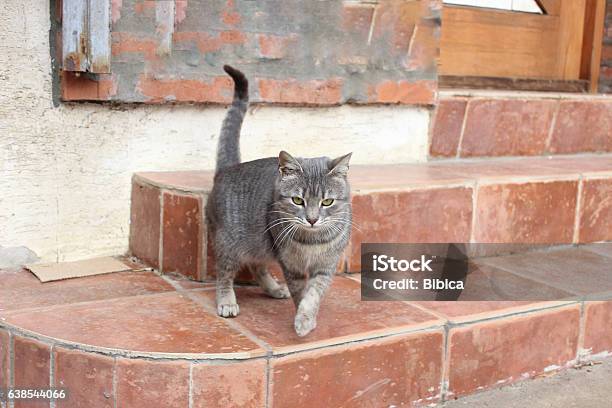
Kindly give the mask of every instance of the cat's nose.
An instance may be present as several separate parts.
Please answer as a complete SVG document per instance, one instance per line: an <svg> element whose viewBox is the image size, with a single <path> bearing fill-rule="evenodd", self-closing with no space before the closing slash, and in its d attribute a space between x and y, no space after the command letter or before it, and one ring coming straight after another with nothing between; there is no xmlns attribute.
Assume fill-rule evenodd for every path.
<svg viewBox="0 0 612 408"><path fill-rule="evenodd" d="M317 220L318 219L314 218L307 217L307 221L311 224L312 227L317 221Z"/></svg>

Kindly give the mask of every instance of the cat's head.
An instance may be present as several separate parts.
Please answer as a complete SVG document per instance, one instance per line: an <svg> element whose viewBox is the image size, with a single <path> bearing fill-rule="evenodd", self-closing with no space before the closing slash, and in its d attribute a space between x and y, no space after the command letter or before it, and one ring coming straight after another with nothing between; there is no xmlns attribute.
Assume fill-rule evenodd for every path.
<svg viewBox="0 0 612 408"><path fill-rule="evenodd" d="M276 214L280 218L286 218L292 223L299 226L300 230L314 232L324 230L328 232L344 230L346 226L350 224L350 187L347 179L349 167L349 161L352 153L333 159L327 157L313 158L295 158L285 151L281 151L279 155L279 175L277 180L275 209L280 212Z"/></svg>

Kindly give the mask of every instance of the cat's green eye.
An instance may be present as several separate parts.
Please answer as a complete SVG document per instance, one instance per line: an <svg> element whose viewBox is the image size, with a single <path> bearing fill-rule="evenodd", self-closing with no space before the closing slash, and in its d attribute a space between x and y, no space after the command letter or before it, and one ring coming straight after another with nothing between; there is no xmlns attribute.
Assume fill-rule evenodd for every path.
<svg viewBox="0 0 612 408"><path fill-rule="evenodd" d="M304 204L304 200L300 197L292 197L293 204L300 205L300 206Z"/></svg>
<svg viewBox="0 0 612 408"><path fill-rule="evenodd" d="M321 203L322 206L329 206L333 204L334 200L335 199L324 199L326 200L322 200Z"/></svg>

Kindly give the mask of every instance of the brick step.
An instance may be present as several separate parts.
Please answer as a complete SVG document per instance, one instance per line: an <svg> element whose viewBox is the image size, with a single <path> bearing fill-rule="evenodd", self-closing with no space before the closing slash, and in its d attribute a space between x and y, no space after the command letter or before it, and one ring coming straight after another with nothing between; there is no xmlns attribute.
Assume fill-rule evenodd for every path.
<svg viewBox="0 0 612 408"><path fill-rule="evenodd" d="M612 202L608 199L612 193L612 153L568 156L449 160L417 164L378 166L353 166L350 171L353 194L354 219L359 229L354 229L341 270L355 273L361 269L359 251L361 242L473 242L563 244L596 242L612 240ZM196 280L206 280L214 277L214 262L203 219L206 197L212 182L212 173L205 171L138 173L133 176L130 239L130 253L165 273L178 273Z"/></svg>
<svg viewBox="0 0 612 408"><path fill-rule="evenodd" d="M513 156L540 156L550 154L571 154L595 152L612 152L612 95L578 95L524 92L451 91L453 92L441 92L439 103L436 110L430 146L430 158L455 158Z"/></svg>
<svg viewBox="0 0 612 408"><path fill-rule="evenodd" d="M29 271L0 271L0 387L35 388L52 386L69 389L71 406L106 407L174 406L246 407L299 407L423 406L489 388L518 381L609 355L612 351L612 302L585 301L581 295L598 287L603 265L610 265L612 258L610 247L589 245L538 254L540 275L523 287L539 294L561 289L576 296L574 300L561 301L445 302L360 302L359 274L337 276L320 309L317 329L303 339L293 332L294 307L290 299L278 300L266 297L257 286L239 286L236 291L242 314L233 319L223 319L215 315L214 285L150 272L124 272L41 284ZM497 274L513 274L529 280L525 266L504 255L487 261ZM574 268L580 285L560 282L554 282L541 274L555 274L559 268Z"/></svg>

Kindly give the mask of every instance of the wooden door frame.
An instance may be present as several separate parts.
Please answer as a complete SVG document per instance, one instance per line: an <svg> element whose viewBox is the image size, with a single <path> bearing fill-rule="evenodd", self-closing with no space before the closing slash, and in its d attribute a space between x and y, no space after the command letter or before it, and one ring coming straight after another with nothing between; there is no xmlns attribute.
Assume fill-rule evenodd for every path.
<svg viewBox="0 0 612 408"><path fill-rule="evenodd" d="M601 64L603 42L604 26L606 15L606 0L587 0L586 14L585 19L585 28L583 40L581 68L580 73L580 78L589 81L589 92L596 93L598 89Z"/></svg>
<svg viewBox="0 0 612 408"><path fill-rule="evenodd" d="M474 87L490 89L512 89L572 92L596 92L598 83L606 0L537 0L546 15L531 15L506 11L477 9L472 7L445 5L443 9L439 87ZM497 56L498 49L493 41L494 29L505 34L514 32L513 22L517 20L517 34L525 41L514 50L510 46L507 56L515 60L514 69L511 64L501 67L496 71L497 58L502 59L506 52L505 47ZM482 50L485 54L477 54L480 44L479 36L491 30L492 36ZM541 46L547 48L542 53L542 60L537 60L540 51L535 41L540 38L548 38ZM525 66L515 62L524 55L531 55L530 64ZM498 74L488 76L479 74L481 60L487 62L485 72ZM522 44L531 49L530 54L521 53ZM465 30L466 24L475 24L471 33ZM508 46L507 36L499 39ZM474 61L468 60L475 51Z"/></svg>

